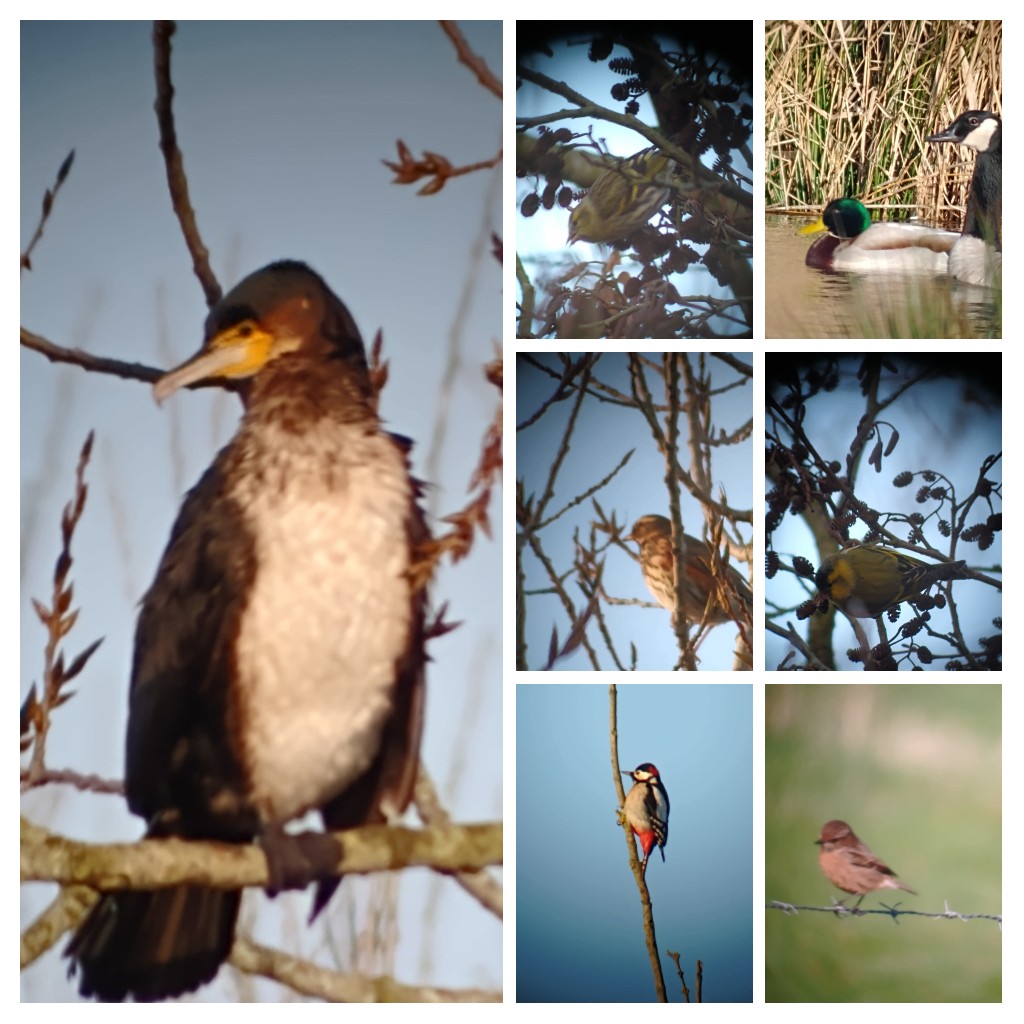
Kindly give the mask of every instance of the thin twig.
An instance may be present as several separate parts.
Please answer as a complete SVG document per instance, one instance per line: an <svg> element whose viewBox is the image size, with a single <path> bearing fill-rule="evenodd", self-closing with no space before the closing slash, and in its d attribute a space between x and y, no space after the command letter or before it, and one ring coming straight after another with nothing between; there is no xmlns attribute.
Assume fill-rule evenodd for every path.
<svg viewBox="0 0 1024 1024"><path fill-rule="evenodd" d="M21 255L20 264L22 270L31 270L31 253L42 237L45 225L52 211L58 193L67 178L74 160L75 153L72 149L59 168L54 187L45 191L42 205L40 219L31 239Z"/></svg>
<svg viewBox="0 0 1024 1024"><path fill-rule="evenodd" d="M174 21L155 21L153 28L154 68L156 87L156 99L154 104L159 130L159 143L164 159L172 206L180 224L186 245L193 261L193 270L203 289L208 307L212 308L222 297L223 292L209 262L209 252L202 240L191 203L182 154L178 146L174 117L172 108L174 91L171 75L171 39L177 29Z"/></svg>
<svg viewBox="0 0 1024 1024"><path fill-rule="evenodd" d="M459 61L469 67L474 73L481 84L499 99L503 97L502 83L491 71L484 60L472 51L455 22L442 20L439 23L442 29L452 42L455 47Z"/></svg>

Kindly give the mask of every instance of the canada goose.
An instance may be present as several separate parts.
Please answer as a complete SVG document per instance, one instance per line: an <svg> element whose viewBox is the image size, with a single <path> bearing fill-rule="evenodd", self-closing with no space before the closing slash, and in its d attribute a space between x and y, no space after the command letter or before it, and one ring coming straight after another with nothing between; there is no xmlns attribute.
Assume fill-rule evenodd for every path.
<svg viewBox="0 0 1024 1024"><path fill-rule="evenodd" d="M948 253L961 236L954 232L930 228L924 225L898 222L872 222L866 208L856 199L846 198L830 202L818 222L802 229L801 235L829 231L828 235L816 240L808 250L805 261L808 266L823 269L863 272L883 272L933 274L945 274L948 269Z"/></svg>
<svg viewBox="0 0 1024 1024"><path fill-rule="evenodd" d="M971 284L988 285L998 284L1001 279L1001 119L989 111L971 110L962 114L945 131L929 136L926 141L935 143L948 142L958 143L975 150L977 154L961 237L954 246L949 257L949 272L951 276Z"/></svg>

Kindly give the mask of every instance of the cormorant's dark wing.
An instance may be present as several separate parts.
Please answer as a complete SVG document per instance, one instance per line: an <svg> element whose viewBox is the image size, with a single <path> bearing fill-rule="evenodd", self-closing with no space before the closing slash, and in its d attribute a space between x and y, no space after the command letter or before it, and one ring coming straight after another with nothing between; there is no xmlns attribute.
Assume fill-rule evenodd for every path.
<svg viewBox="0 0 1024 1024"><path fill-rule="evenodd" d="M131 685L125 780L129 807L149 821L151 833L230 839L250 839L257 829L256 817L245 804L242 773L232 728L232 653L246 592L256 570L252 541L244 534L243 517L224 492L224 451L184 500L152 586L144 597L137 624Z"/></svg>
<svg viewBox="0 0 1024 1024"><path fill-rule="evenodd" d="M131 687L125 782L130 809L147 820L147 835L250 839L257 825L245 804L241 773L230 731L230 642L237 630L242 595L251 564L238 553L246 547L238 535L241 519L222 494L222 466L220 457L185 499L154 582L143 600L137 626ZM108 1001L162 999L190 991L213 978L231 949L241 893L191 885L152 891L119 891L105 894L80 927L65 952L80 972L80 992Z"/></svg>

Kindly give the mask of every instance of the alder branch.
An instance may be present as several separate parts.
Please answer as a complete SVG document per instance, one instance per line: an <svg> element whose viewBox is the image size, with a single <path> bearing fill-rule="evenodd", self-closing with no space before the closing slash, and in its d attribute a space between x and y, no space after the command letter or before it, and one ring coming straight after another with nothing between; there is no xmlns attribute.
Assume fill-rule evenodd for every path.
<svg viewBox="0 0 1024 1024"><path fill-rule="evenodd" d="M632 130L666 153L680 166L687 169L698 179L715 185L721 193L747 209L751 208L753 203L752 194L720 177L685 150L667 140L659 131L630 114L623 114L595 103L573 89L563 82L557 81L539 72L519 64L516 69L518 76L575 104L578 110L564 110L532 119L533 124L556 119L575 119L592 117L610 122ZM517 127L527 127L521 119L517 119Z"/></svg>
<svg viewBox="0 0 1024 1024"><path fill-rule="evenodd" d="M831 671L835 667L826 664L814 654L793 625L789 623L787 629L780 628L777 624L766 618L765 629L785 639L792 644L795 649L807 659L807 666L793 666L786 664L793 656L795 652L788 652L781 662L776 666L776 670L804 670L808 668L820 671Z"/></svg>

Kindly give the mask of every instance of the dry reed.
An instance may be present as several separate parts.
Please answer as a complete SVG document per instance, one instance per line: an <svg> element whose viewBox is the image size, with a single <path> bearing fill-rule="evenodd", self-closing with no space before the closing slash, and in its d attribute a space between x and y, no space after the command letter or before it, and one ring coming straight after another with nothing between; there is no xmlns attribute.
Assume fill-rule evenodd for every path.
<svg viewBox="0 0 1024 1024"><path fill-rule="evenodd" d="M998 21L770 21L766 23L765 114L765 171L766 209L770 212L798 209L819 210L831 199L852 195L892 220L912 218L960 229L975 157L963 148L926 144L925 137L946 128L963 110L986 109L1001 114L1002 23Z"/></svg>

